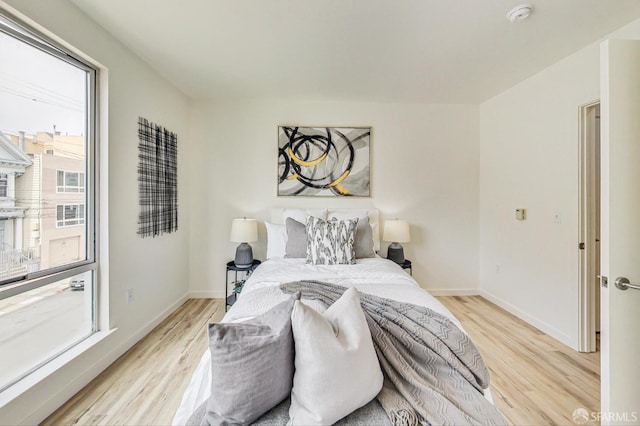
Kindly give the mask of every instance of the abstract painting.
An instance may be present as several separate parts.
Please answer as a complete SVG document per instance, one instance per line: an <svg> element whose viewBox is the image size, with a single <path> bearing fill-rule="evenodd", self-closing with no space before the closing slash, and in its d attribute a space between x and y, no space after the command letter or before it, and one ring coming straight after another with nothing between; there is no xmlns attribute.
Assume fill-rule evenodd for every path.
<svg viewBox="0 0 640 426"><path fill-rule="evenodd" d="M370 196L370 144L371 128L335 127L300 127L278 126L278 196L345 196L366 197Z"/></svg>
<svg viewBox="0 0 640 426"><path fill-rule="evenodd" d="M177 156L177 135L139 116L138 124L139 150L138 179L140 203L139 226L138 233L143 237L156 236L177 231L178 227Z"/></svg>

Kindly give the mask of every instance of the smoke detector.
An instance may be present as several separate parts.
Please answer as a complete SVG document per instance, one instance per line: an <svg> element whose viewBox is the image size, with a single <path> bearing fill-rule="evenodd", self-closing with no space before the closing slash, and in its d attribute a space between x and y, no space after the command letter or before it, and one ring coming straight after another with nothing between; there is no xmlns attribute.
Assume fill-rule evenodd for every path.
<svg viewBox="0 0 640 426"><path fill-rule="evenodd" d="M530 4L522 4L513 8L506 14L506 18L512 23L522 21L529 17L533 10L533 6Z"/></svg>

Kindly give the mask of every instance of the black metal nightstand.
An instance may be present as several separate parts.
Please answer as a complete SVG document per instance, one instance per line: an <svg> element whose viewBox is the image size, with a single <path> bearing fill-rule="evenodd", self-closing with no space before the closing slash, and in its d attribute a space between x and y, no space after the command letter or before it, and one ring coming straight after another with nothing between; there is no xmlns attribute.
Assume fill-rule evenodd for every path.
<svg viewBox="0 0 640 426"><path fill-rule="evenodd" d="M412 275L412 263L410 260L406 259L405 260L402 265L401 263L400 266L404 269L409 269L411 277Z"/></svg>
<svg viewBox="0 0 640 426"><path fill-rule="evenodd" d="M410 260L406 259L405 259L403 263L398 263L398 265L402 267L404 269L409 269L410 273L411 276L412 274L412 263Z"/></svg>
<svg viewBox="0 0 640 426"><path fill-rule="evenodd" d="M252 264L250 266L244 267L237 266L232 260L226 264L225 287L225 312L227 311L228 307L232 306L235 302L237 298L237 294L241 291L232 291L232 295L229 295L229 272L232 271L235 273L234 280L232 284L238 283L238 272L245 272L245 280L251 273L256 268L261 264L261 260L254 259Z"/></svg>

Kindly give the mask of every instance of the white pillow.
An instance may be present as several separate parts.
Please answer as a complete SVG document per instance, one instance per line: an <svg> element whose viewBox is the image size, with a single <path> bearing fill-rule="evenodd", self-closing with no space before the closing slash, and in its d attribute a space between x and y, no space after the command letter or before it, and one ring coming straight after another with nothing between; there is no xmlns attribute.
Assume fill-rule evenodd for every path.
<svg viewBox="0 0 640 426"><path fill-rule="evenodd" d="M289 209L284 209L282 213L283 215L282 219L283 223L286 223L286 219L289 217L303 224L306 224L306 217L307 215L319 218L326 221L327 215L327 209Z"/></svg>
<svg viewBox="0 0 640 426"><path fill-rule="evenodd" d="M371 401L382 389L383 377L366 320L360 305L360 299L356 288L349 288L342 296L322 314L305 305L299 301L295 302L292 314L292 327L295 344L295 368L289 413L291 425L323 425L332 424Z"/></svg>
<svg viewBox="0 0 640 426"><path fill-rule="evenodd" d="M287 237L286 226L282 224L276 224L265 222L267 233L267 252L266 257L267 259L276 258L284 258L285 256Z"/></svg>
<svg viewBox="0 0 640 426"><path fill-rule="evenodd" d="M333 220L331 219L340 220L359 219L364 218L369 216L367 210L346 210L342 211L338 210L339 211L330 210L327 214L327 220Z"/></svg>

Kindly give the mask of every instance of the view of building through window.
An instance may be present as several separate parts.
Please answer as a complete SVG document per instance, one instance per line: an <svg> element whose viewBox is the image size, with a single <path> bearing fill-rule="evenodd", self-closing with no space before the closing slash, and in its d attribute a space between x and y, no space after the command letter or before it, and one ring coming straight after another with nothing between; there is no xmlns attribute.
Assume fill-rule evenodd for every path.
<svg viewBox="0 0 640 426"><path fill-rule="evenodd" d="M92 192L88 184L91 173L88 149L93 140L88 136L92 118L89 106L93 96L92 81L96 71L64 54L50 42L40 39L0 15L0 150L0 389L4 388L92 333L95 321L93 238L87 240L88 235L93 236L90 203Z"/></svg>
<svg viewBox="0 0 640 426"><path fill-rule="evenodd" d="M0 241L0 252L11 252L11 255L0 255L0 281L27 273L72 263L86 258L85 201L84 179L86 166L85 153L85 138L81 135L62 135L54 129L50 132L40 131L30 135L21 130L9 131L5 123L0 131L0 195L2 195L3 184L2 175L6 176L6 196L0 198L0 220L5 222L4 240Z"/></svg>

